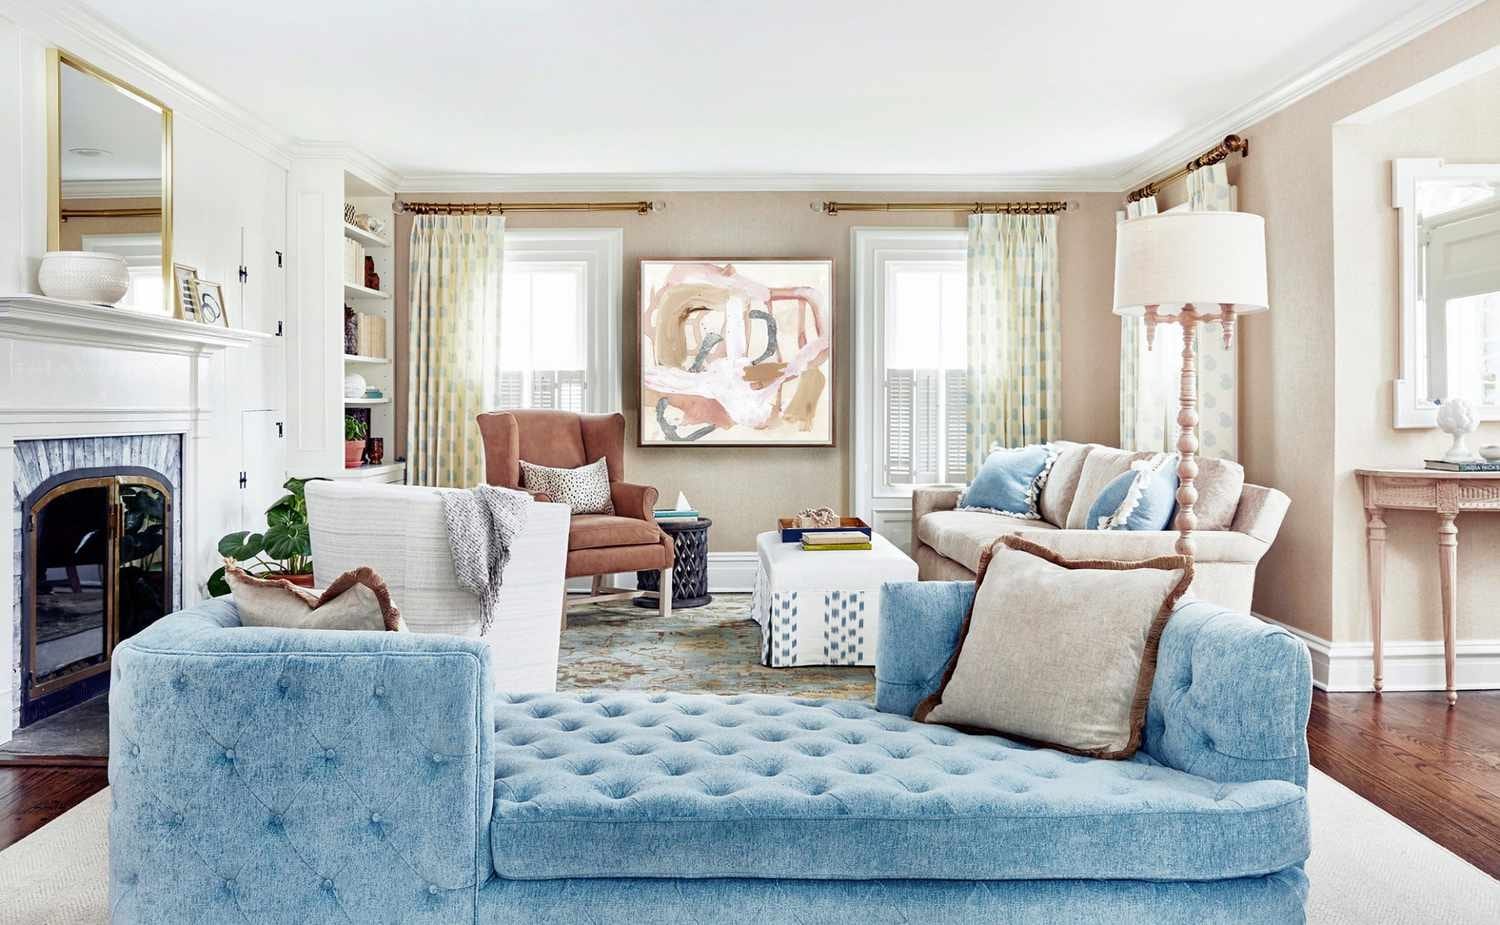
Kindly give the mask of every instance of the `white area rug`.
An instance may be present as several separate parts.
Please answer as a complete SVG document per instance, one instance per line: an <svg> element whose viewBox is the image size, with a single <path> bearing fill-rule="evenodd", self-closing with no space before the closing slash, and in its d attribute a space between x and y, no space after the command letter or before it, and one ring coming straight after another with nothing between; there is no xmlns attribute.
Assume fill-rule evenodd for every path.
<svg viewBox="0 0 1500 925"><path fill-rule="evenodd" d="M1491 925L1500 921L1500 883L1318 771L1313 770L1310 785L1313 827L1313 853L1307 867L1312 884L1309 920L1314 925L1418 925L1424 923ZM85 925L108 922L106 834L109 794L106 789L0 854L0 925Z"/></svg>

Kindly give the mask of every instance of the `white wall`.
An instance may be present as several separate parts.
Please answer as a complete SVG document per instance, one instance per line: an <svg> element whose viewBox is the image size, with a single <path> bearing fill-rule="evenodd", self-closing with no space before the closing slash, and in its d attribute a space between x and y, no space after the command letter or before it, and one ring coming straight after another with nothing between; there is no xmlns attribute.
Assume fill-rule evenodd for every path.
<svg viewBox="0 0 1500 925"><path fill-rule="evenodd" d="M36 267L46 248L46 164L45 55L47 47L58 46L158 98L174 110L174 261L197 267L200 277L223 283L232 326L273 332L285 306L286 269L276 269L275 250L286 250L285 194L289 161L254 123L237 124L237 114L223 110L200 88L93 35L81 34L40 5L0 2L0 124L7 128L0 132L0 292L36 292ZM265 425L282 416L285 406L283 339L274 338L249 349L228 351L212 361L217 367L202 379L215 394L206 397L213 412L201 420L193 452L196 464L194 497L181 499L182 509L193 519L199 548L183 550L194 564L186 570L201 579L217 564L213 546L222 533L258 526L242 522L238 480L245 458L242 412L270 408L275 415L259 417ZM247 475L261 487L284 480L284 454L277 440L271 453L251 453L259 470ZM242 231L249 282L242 288L238 280L242 249ZM190 586L186 591L190 604L199 590Z"/></svg>

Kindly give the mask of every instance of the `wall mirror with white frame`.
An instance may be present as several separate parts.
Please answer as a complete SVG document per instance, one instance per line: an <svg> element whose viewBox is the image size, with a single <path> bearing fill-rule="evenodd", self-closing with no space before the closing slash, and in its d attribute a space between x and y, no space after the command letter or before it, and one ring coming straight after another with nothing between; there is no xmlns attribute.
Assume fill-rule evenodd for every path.
<svg viewBox="0 0 1500 925"><path fill-rule="evenodd" d="M1400 159L1393 162L1393 201L1400 211L1399 228L1401 279L1401 366L1394 390L1394 427L1401 428L1435 427L1437 406L1446 399L1463 398L1474 406L1482 420L1500 420L1500 164L1448 164L1439 159Z"/></svg>
<svg viewBox="0 0 1500 925"><path fill-rule="evenodd" d="M174 313L172 284L171 110L159 101L64 51L52 48L48 54L48 250L104 252L124 258L129 274L129 288L118 305L147 311Z"/></svg>

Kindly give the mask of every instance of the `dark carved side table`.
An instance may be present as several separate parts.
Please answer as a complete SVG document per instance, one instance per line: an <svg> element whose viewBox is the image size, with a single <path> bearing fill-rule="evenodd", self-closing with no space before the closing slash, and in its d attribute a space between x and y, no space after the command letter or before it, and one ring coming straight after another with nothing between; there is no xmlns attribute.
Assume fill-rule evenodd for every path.
<svg viewBox="0 0 1500 925"><path fill-rule="evenodd" d="M708 604L713 599L707 590L707 574L708 530L712 523L709 518L701 518L681 524L669 520L656 522L674 540L675 556L672 578L672 608L692 608ZM642 591L659 592L659 572L655 571L641 571L637 573L637 588ZM654 608L659 605L655 596L634 598L634 605L645 608Z"/></svg>

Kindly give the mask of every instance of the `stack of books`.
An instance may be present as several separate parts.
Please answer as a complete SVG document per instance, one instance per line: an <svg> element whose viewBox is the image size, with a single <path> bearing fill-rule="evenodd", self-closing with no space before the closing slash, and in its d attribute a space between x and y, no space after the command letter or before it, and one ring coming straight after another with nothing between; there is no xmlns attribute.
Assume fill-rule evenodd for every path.
<svg viewBox="0 0 1500 925"><path fill-rule="evenodd" d="M873 548L870 538L859 531L804 532L801 542L802 549L806 551L832 551L869 550Z"/></svg>
<svg viewBox="0 0 1500 925"><path fill-rule="evenodd" d="M696 523L699 519L699 513L695 510L663 509L656 509L653 513L654 519L659 522L670 522L682 524L689 523Z"/></svg>
<svg viewBox="0 0 1500 925"><path fill-rule="evenodd" d="M1429 459L1425 461L1425 468L1437 471L1468 472L1500 472L1500 461L1490 461L1480 460L1457 462L1442 460Z"/></svg>

